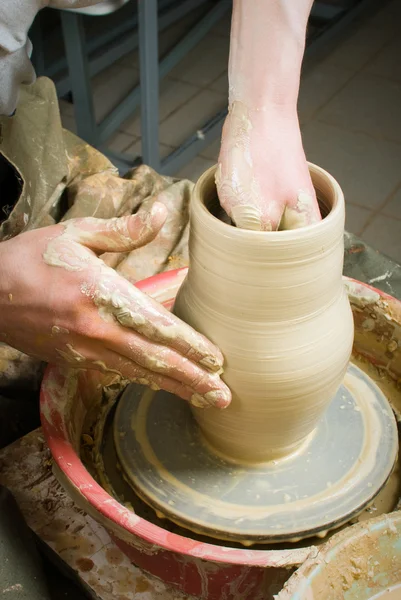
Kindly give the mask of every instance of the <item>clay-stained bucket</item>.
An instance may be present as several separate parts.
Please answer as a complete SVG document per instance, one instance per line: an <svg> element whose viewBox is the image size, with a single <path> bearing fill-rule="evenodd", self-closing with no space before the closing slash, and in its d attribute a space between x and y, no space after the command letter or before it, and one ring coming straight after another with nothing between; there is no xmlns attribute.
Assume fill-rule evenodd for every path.
<svg viewBox="0 0 401 600"><path fill-rule="evenodd" d="M276 600L363 600L399 600L401 596L401 512L395 512L388 516L369 521L365 524L351 527L334 536L327 544L323 545L315 558L307 560L288 582L282 592L277 595Z"/></svg>
<svg viewBox="0 0 401 600"><path fill-rule="evenodd" d="M44 435L53 456L56 476L75 502L108 530L119 547L136 565L186 593L205 600L272 600L290 576L308 557L316 555L317 549L312 544L319 540L307 541L303 547L288 544L284 549L250 549L226 546L206 542L189 533L177 534L137 515L108 494L88 472L80 457L83 427L89 413L102 413L102 396L98 391L109 382L105 375L95 372L75 372L49 366L44 379L41 392L41 416ZM354 350L376 369L385 369L387 375L396 381L401 378L401 354L394 340L401 340L401 302L366 285L347 280L347 286L355 323L355 337ZM139 288L170 308L186 274L185 269L161 274L138 284ZM392 400L399 419L401 409L401 393Z"/></svg>

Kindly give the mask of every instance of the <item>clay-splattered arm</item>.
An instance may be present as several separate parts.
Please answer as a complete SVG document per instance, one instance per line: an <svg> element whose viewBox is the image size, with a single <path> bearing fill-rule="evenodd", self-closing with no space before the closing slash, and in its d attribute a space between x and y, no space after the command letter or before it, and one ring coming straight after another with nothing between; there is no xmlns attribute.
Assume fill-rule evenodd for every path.
<svg viewBox="0 0 401 600"><path fill-rule="evenodd" d="M149 242L155 237L165 221L166 210L163 204L155 203L150 212L140 211L135 216L105 220L90 218L72 220L64 224L27 232L0 244L0 339L15 348L48 362L66 364L73 367L115 372L130 380L172 392L198 406L227 406L231 398L230 392L219 376L224 358L215 346L103 263L96 255L101 253L130 251Z"/></svg>
<svg viewBox="0 0 401 600"><path fill-rule="evenodd" d="M229 63L229 113L224 126L216 182L221 204L237 226L250 229L269 230L296 228L319 220L320 216L302 145L297 113L297 102L307 23L313 0L234 0Z"/></svg>

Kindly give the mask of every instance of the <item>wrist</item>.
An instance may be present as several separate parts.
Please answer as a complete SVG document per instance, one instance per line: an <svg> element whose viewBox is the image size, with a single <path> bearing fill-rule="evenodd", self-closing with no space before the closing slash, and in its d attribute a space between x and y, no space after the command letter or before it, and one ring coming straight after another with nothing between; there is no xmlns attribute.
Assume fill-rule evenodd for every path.
<svg viewBox="0 0 401 600"><path fill-rule="evenodd" d="M277 47L265 52L266 60L258 60L252 49L245 51L242 56L237 56L235 60L230 61L229 79L230 83L229 94L229 104L239 99L251 109L259 110L272 107L285 110L295 106L298 98L303 52L304 47L288 43L285 49L281 47L282 53L276 53ZM258 64L258 68L249 68L253 64Z"/></svg>
<svg viewBox="0 0 401 600"><path fill-rule="evenodd" d="M234 8L231 37L229 68L230 94L230 104L238 99L251 109L260 110L271 107L286 110L296 106L298 96L301 68L305 45L305 35L311 0L277 0L273 3L268 0L253 0L252 4L245 0L234 0Z"/></svg>

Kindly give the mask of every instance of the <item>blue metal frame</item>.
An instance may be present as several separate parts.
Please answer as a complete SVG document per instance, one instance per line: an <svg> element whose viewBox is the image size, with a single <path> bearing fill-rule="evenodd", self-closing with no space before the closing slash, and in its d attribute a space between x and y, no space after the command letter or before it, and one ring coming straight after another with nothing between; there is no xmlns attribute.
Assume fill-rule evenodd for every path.
<svg viewBox="0 0 401 600"><path fill-rule="evenodd" d="M141 123L142 141L142 154L144 162L156 170L160 170L159 133L159 68L158 45L158 11L157 0L138 0L139 28L139 44L140 78Z"/></svg>
<svg viewBox="0 0 401 600"><path fill-rule="evenodd" d="M88 143L94 146L98 146L98 134L95 116L93 97L89 67L89 63L86 52L85 41L85 32L81 15L71 12L66 11L62 13L62 26L64 38L66 41L65 47L68 64L72 66L70 70L70 77L78 135Z"/></svg>

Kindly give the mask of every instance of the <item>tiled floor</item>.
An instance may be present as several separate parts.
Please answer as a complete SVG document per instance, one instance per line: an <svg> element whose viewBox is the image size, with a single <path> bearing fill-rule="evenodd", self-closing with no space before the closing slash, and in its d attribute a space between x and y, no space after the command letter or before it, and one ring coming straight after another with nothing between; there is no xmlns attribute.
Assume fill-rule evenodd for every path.
<svg viewBox="0 0 401 600"><path fill-rule="evenodd" d="M346 227L389 256L401 263L401 39L399 33L401 18L401 0L391 0L378 13L356 23L351 31L323 61L307 72L302 80L298 108L307 159L326 168L338 179L345 193L347 205ZM188 135L201 127L207 119L227 104L227 65L229 45L229 18L225 18L172 72L161 86L160 119L160 146L163 157L179 145ZM96 77L94 82L96 113L100 119L122 98L139 78L137 57L134 53L121 60L118 65ZM117 151L137 154L140 150L140 129L139 114L134 114L111 140L109 146ZM216 161L220 145L218 139L176 175L194 180ZM161 34L160 51L164 53L185 30L192 16ZM62 103L62 118L67 127L74 129L72 107Z"/></svg>

